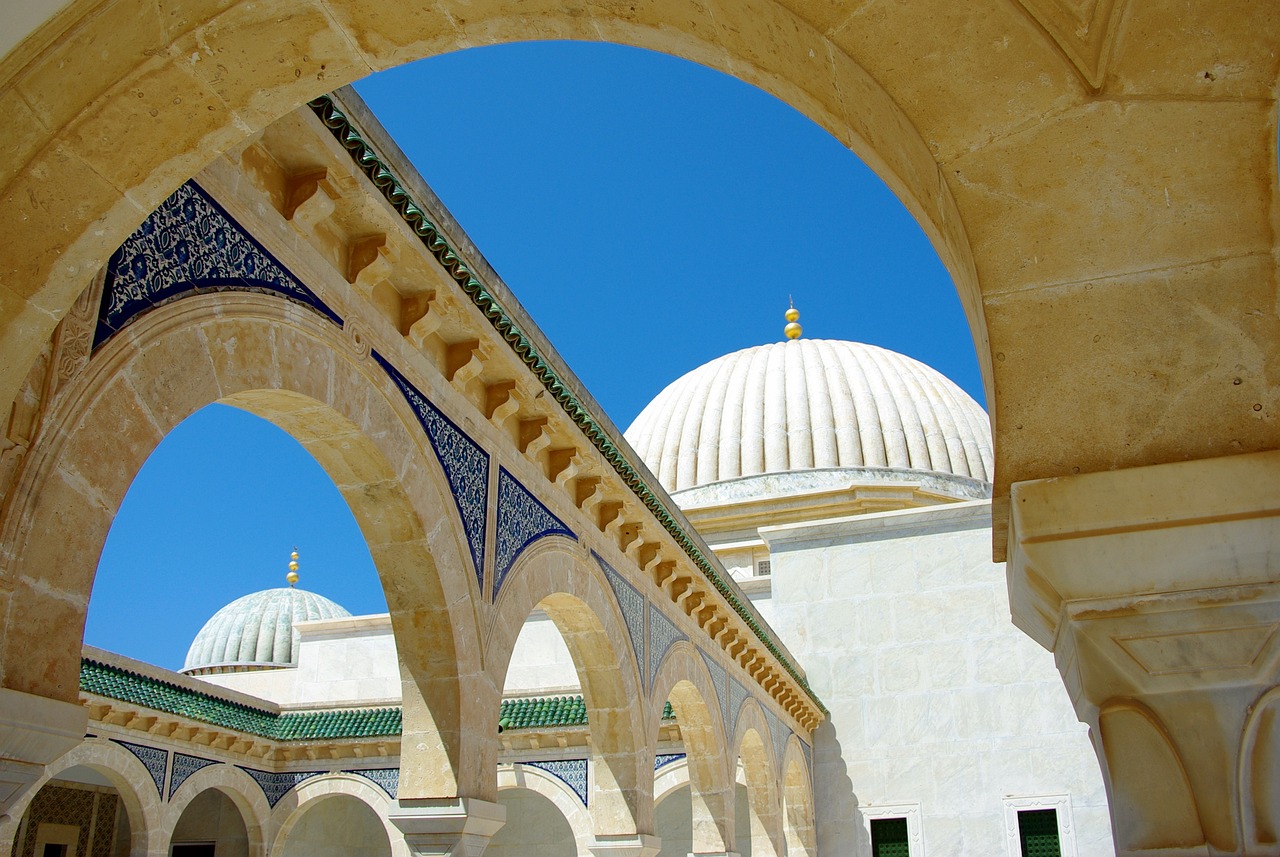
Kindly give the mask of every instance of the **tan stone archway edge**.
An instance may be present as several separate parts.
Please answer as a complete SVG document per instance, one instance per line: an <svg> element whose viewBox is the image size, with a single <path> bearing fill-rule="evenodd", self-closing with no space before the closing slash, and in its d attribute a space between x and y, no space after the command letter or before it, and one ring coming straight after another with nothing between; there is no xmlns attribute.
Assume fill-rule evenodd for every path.
<svg viewBox="0 0 1280 857"><path fill-rule="evenodd" d="M606 39L667 51L728 71L772 91L829 129L875 166L919 219L952 272L975 331L997 428L998 497L1019 480L1266 449L1276 446L1275 320L1275 51L1280 25L1274 10L1248 2L1204 4L1194 9L1117 0L1079 18L1043 0L1008 1L979 8L936 1L904 8L811 2L638 3L617 7L446 2L405 15L401 4L331 2L207 3L119 0L75 3L13 50L0 67L0 101L16 130L0 164L0 325L0 398L11 396L54 323L106 256L152 207L210 158L308 98L379 68L464 46L528 38Z"/></svg>

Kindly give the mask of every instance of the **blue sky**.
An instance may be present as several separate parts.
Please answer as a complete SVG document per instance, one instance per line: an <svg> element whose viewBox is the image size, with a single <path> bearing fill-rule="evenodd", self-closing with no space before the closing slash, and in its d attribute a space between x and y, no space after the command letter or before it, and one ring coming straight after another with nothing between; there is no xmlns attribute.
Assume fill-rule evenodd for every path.
<svg viewBox="0 0 1280 857"><path fill-rule="evenodd" d="M934 366L983 402L974 347L951 281L917 224L874 174L827 133L780 101L733 78L675 58L611 44L527 43L458 52L385 72L356 84L361 95L612 419L622 428L668 383L706 361L740 348L781 339L782 314L793 297L807 337L860 340L900 351ZM107 540L90 606L86 642L168 667L179 668L191 638L216 608L250 591L282 584L290 548L302 552L302 584L359 613L385 610L374 570L354 520L331 482L302 448L274 426L227 407L210 407L191 418L165 439L134 482Z"/></svg>

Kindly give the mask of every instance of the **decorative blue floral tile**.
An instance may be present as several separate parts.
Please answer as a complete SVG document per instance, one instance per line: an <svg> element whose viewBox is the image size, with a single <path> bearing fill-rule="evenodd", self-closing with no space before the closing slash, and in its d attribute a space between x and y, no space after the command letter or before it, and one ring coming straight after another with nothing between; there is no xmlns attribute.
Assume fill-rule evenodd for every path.
<svg viewBox="0 0 1280 857"><path fill-rule="evenodd" d="M483 562L485 546L490 457L479 445L427 400L425 396L379 353L375 351L371 354L397 386L414 412L428 437L446 477L462 522L479 587L483 592Z"/></svg>
<svg viewBox="0 0 1280 857"><path fill-rule="evenodd" d="M111 740L128 750L143 763L154 782L159 796L164 797L164 783L168 765L169 751L115 739Z"/></svg>
<svg viewBox="0 0 1280 857"><path fill-rule="evenodd" d="M547 771L561 780L578 795L584 806L588 805L588 763L586 758L580 759L537 761L525 762L521 763Z"/></svg>
<svg viewBox="0 0 1280 857"><path fill-rule="evenodd" d="M655 772L663 767L684 759L687 755L683 753L673 753L669 754L659 754L655 756L655 761L654 768Z"/></svg>
<svg viewBox="0 0 1280 857"><path fill-rule="evenodd" d="M593 551L592 556L601 567L615 595L624 618L637 664L643 664L644 628L644 614L646 603L644 596L601 557Z"/></svg>
<svg viewBox="0 0 1280 857"><path fill-rule="evenodd" d="M495 568L492 591L495 602L507 574L520 554L534 542L548 536L561 535L577 541L577 537L560 519L553 514L501 465L498 476L498 504L496 529Z"/></svg>
<svg viewBox="0 0 1280 857"><path fill-rule="evenodd" d="M748 694L744 687L731 675L728 680L729 722L729 729L730 741L736 732L736 727L744 702L748 698Z"/></svg>
<svg viewBox="0 0 1280 857"><path fill-rule="evenodd" d="M171 800L176 792L187 779L198 771L209 766L219 764L217 761L175 752L169 785L167 800Z"/></svg>
<svg viewBox="0 0 1280 857"><path fill-rule="evenodd" d="M727 674L723 666L700 648L699 652L706 665L716 691L722 719L726 724L726 730L728 730L728 714L729 710L727 694Z"/></svg>
<svg viewBox="0 0 1280 857"><path fill-rule="evenodd" d="M144 311L188 294L224 290L267 292L289 298L318 312L340 326L343 322L318 296L296 278L194 181L188 181L163 202L113 254L108 262L101 306L93 345L95 349Z"/></svg>
<svg viewBox="0 0 1280 857"><path fill-rule="evenodd" d="M274 807L290 790L306 780L325 773L325 771L291 772L268 772L241 766L237 766L255 780L262 789L270 807Z"/></svg>
<svg viewBox="0 0 1280 857"><path fill-rule="evenodd" d="M779 771L783 771L783 755L785 751L786 744L791 732L769 706L762 704L771 735L775 753L775 758Z"/></svg>
<svg viewBox="0 0 1280 857"><path fill-rule="evenodd" d="M384 790L392 799L396 799L398 795L399 768L384 768L382 769L355 769L344 771L344 773L355 774L370 780Z"/></svg>
<svg viewBox="0 0 1280 857"><path fill-rule="evenodd" d="M671 645L680 640L688 640L687 636L677 628L665 614L650 603L649 610L648 674L648 687L652 688L654 679L664 656Z"/></svg>

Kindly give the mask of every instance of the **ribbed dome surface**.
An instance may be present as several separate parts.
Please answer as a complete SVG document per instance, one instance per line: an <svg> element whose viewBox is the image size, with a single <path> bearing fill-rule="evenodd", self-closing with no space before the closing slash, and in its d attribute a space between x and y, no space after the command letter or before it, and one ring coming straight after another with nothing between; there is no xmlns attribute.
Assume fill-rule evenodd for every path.
<svg viewBox="0 0 1280 857"><path fill-rule="evenodd" d="M958 386L933 369L906 356L871 345L844 341L803 339L751 347L709 362L673 382L643 410L624 435L669 492L751 475L821 468L862 467L924 470L992 481L993 465L989 419L983 409Z"/></svg>
<svg viewBox="0 0 1280 857"><path fill-rule="evenodd" d="M295 622L320 619L348 617L350 613L338 604L318 594L295 588L280 588L260 591L242 597L223 607L209 619L194 639L186 657L183 672L231 671L255 667L296 665L298 635L293 626Z"/></svg>

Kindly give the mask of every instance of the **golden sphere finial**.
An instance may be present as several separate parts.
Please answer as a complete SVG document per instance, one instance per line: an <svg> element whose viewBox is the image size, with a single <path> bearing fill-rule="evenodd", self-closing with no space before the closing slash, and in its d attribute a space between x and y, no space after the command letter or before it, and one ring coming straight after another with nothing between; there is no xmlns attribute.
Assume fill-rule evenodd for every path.
<svg viewBox="0 0 1280 857"><path fill-rule="evenodd" d="M299 578L297 571L299 567L298 558L299 554L296 548L290 553L290 561L287 566L289 570L285 577L291 587L297 583Z"/></svg>
<svg viewBox="0 0 1280 857"><path fill-rule="evenodd" d="M800 314L792 303L784 314L788 323L784 326L784 334L788 340L797 340L802 334L802 328L798 321Z"/></svg>

